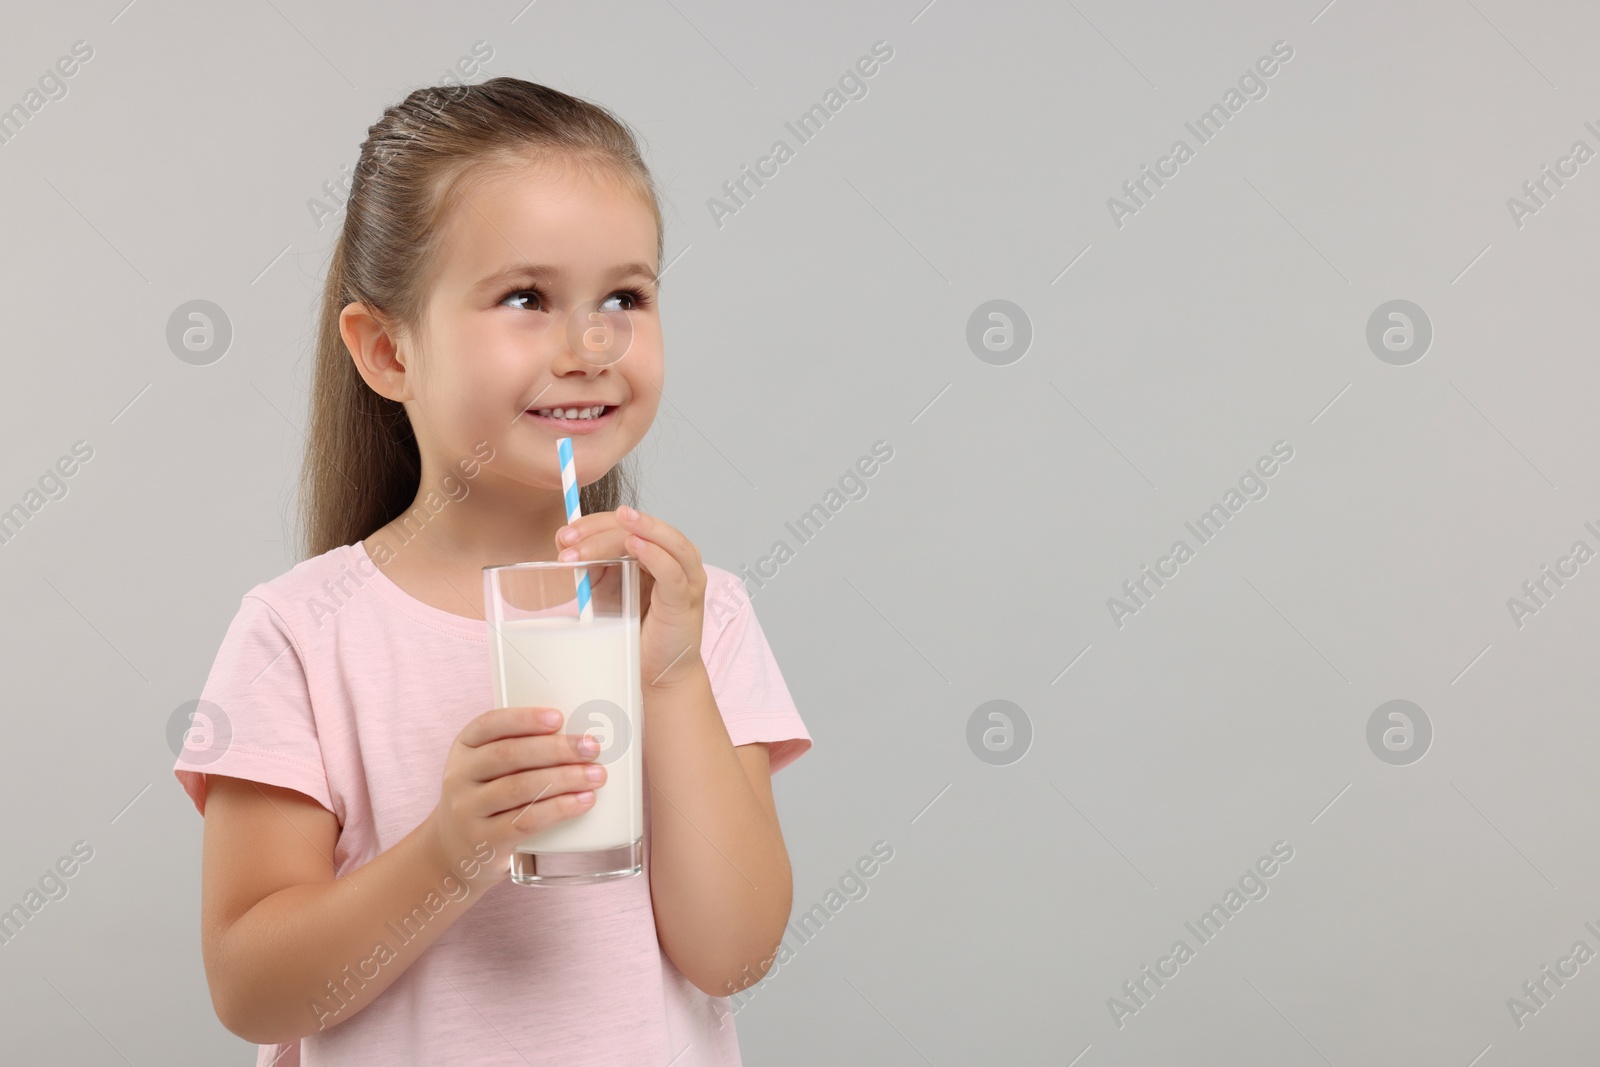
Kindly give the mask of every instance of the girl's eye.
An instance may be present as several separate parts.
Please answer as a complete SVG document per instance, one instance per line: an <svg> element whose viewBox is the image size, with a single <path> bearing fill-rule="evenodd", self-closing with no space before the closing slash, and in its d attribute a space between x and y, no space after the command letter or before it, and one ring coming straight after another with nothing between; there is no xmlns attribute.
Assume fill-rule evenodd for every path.
<svg viewBox="0 0 1600 1067"><path fill-rule="evenodd" d="M614 294L602 303L602 310L606 310L604 305L617 298L625 298L630 302L629 306L615 309L624 311L648 308L650 301L649 295L637 289L628 289Z"/></svg>
<svg viewBox="0 0 1600 1067"><path fill-rule="evenodd" d="M651 299L648 293L638 289L627 289L613 294L601 303L600 311L619 311L640 310L650 306ZM520 310L542 310L545 303L544 295L538 288L522 288L508 293L501 301L502 306L508 304ZM510 303L531 296L538 306ZM619 307L608 307L614 300L626 300L628 305Z"/></svg>
<svg viewBox="0 0 1600 1067"><path fill-rule="evenodd" d="M543 301L543 295L538 289L519 289L507 294L500 303L504 304L518 298L526 296L531 296L537 300L542 307ZM520 309L533 310L530 308L526 308L518 307Z"/></svg>

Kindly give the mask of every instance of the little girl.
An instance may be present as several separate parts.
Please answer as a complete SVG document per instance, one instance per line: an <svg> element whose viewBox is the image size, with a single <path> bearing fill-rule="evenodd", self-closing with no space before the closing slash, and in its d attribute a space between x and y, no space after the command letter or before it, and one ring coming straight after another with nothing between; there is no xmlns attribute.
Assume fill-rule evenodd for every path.
<svg viewBox="0 0 1600 1067"><path fill-rule="evenodd" d="M683 532L624 503L634 495L624 463L656 417L663 377L658 281L663 241L655 188L631 133L605 109L530 82L500 76L478 85L416 90L369 129L326 280L301 500L308 559L244 594L201 695L212 728L204 746L191 735L174 773L205 818L201 921L205 969L216 1014L229 1030L260 1045L258 1065L725 1065L741 1063L728 998L770 969L791 908L792 878L769 779L812 745L738 577L706 563ZM480 568L512 561L622 557L641 563L645 874L577 886L516 886L507 875L517 841L588 810L607 770L549 708L494 708ZM567 525L556 441L571 436L584 516ZM614 343L590 345L595 328Z"/></svg>

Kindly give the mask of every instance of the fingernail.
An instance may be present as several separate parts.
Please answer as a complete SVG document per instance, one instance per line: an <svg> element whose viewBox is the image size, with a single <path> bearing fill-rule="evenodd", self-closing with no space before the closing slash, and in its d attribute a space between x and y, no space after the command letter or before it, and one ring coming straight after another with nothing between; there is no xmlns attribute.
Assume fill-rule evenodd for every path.
<svg viewBox="0 0 1600 1067"><path fill-rule="evenodd" d="M624 518L631 520L637 518L639 513L633 508L627 505L623 505L618 508L619 515Z"/></svg>
<svg viewBox="0 0 1600 1067"><path fill-rule="evenodd" d="M594 791L585 791L574 794L576 800L581 804L587 804L593 801L595 796Z"/></svg>
<svg viewBox="0 0 1600 1067"><path fill-rule="evenodd" d="M540 714L539 720L542 725L549 727L553 727L559 725L562 721L562 716L560 712L552 710L547 710Z"/></svg>
<svg viewBox="0 0 1600 1067"><path fill-rule="evenodd" d="M579 554L577 550L572 548L561 550L558 557L558 561L570 562L579 559Z"/></svg>
<svg viewBox="0 0 1600 1067"><path fill-rule="evenodd" d="M573 527L565 526L558 531L557 539L561 542L566 543L573 543L579 535Z"/></svg>
<svg viewBox="0 0 1600 1067"><path fill-rule="evenodd" d="M579 747L582 752L586 754L593 754L599 751L599 744L597 740L591 736L585 734L579 742Z"/></svg>
<svg viewBox="0 0 1600 1067"><path fill-rule="evenodd" d="M599 782L604 775L604 769L596 765L591 765L586 769L585 773L588 780L596 782Z"/></svg>

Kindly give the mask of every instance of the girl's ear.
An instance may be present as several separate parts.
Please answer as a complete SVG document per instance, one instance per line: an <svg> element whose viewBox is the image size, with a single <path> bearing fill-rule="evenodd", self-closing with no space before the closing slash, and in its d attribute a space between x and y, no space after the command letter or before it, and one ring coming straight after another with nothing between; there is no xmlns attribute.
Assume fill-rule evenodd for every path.
<svg viewBox="0 0 1600 1067"><path fill-rule="evenodd" d="M340 333L359 373L370 388L380 395L397 402L413 399L412 384L408 370L396 345L387 328L363 303L354 302L344 306L339 318Z"/></svg>

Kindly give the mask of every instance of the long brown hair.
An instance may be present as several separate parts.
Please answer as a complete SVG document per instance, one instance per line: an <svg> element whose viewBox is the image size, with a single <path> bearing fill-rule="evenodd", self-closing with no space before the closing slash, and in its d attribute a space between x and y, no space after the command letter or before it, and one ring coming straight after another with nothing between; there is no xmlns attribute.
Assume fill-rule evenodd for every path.
<svg viewBox="0 0 1600 1067"><path fill-rule="evenodd" d="M332 252L321 303L308 438L300 479L299 530L305 559L366 537L403 513L418 496L421 456L404 405L375 393L360 376L339 332L339 314L348 303L361 302L390 328L415 336L420 327L439 236L438 224L453 204L465 177L533 161L559 162L624 178L647 200L658 226L657 268L663 250L662 215L654 184L630 128L607 109L548 87L503 75L477 84L419 88L385 110L362 144L342 227ZM631 455L579 492L584 514L638 503Z"/></svg>

